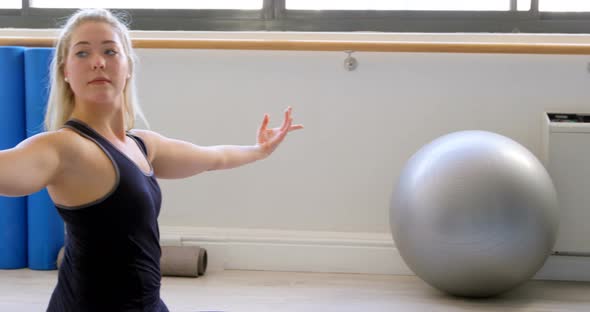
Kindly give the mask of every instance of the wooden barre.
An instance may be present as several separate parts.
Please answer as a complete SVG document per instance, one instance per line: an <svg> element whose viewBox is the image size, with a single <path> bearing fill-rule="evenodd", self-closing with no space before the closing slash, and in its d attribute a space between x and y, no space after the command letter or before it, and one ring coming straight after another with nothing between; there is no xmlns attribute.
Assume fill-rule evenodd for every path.
<svg viewBox="0 0 590 312"><path fill-rule="evenodd" d="M502 54L552 54L575 55L590 55L590 44L524 43L465 43L454 42L450 43L370 41L314 40L280 40L258 39L166 39L137 38L132 40L135 48L158 49L201 49L224 50L267 50L290 51L340 51L391 52L436 53L479 53ZM1 36L0 41L0 46L54 47L54 38L28 37L17 37Z"/></svg>

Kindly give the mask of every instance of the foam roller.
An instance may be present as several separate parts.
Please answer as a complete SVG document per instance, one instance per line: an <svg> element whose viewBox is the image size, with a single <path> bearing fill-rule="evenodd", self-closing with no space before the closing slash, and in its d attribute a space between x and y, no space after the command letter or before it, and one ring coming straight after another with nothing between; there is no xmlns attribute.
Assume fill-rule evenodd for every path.
<svg viewBox="0 0 590 312"><path fill-rule="evenodd" d="M57 210L46 189L45 188L39 192L29 195L27 200L28 236L28 265L31 270L56 270L55 258L59 250L64 244L64 224ZM50 62L53 55L53 48L28 48L24 51L25 65L25 102L26 134L28 138L44 131L43 121L46 108L49 86L49 72Z"/></svg>
<svg viewBox="0 0 590 312"><path fill-rule="evenodd" d="M207 266L207 254L206 250L197 246L162 246L161 271L164 276L198 277L205 273Z"/></svg>
<svg viewBox="0 0 590 312"><path fill-rule="evenodd" d="M205 274L207 266L207 251L204 249L197 246L162 246L161 269L162 276L198 277ZM64 249L63 246L58 254L57 263L57 267L60 267L63 259Z"/></svg>
<svg viewBox="0 0 590 312"><path fill-rule="evenodd" d="M24 86L24 48L18 47L0 47L0 150L12 148L25 139L25 103L24 97L25 93ZM27 220L26 197L6 197L0 196L0 269L17 269L27 267Z"/></svg>

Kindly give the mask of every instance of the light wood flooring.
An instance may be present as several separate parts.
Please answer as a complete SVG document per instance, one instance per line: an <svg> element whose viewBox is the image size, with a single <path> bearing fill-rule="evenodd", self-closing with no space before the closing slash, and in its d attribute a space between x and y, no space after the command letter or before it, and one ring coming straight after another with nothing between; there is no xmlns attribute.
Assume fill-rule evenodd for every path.
<svg viewBox="0 0 590 312"><path fill-rule="evenodd" d="M590 311L590 283L546 281L531 281L516 289L502 296L490 299L471 300L448 296L432 288L414 276L272 272L225 270L227 271L207 272L205 276L197 278L182 278L164 277L162 283L162 297L172 312L225 311L320 311L324 312L335 311L343 312L350 311L368 312L379 311L549 311ZM18 270L0 270L0 312L17 312L44 311L57 278L57 271L34 271L27 269Z"/></svg>

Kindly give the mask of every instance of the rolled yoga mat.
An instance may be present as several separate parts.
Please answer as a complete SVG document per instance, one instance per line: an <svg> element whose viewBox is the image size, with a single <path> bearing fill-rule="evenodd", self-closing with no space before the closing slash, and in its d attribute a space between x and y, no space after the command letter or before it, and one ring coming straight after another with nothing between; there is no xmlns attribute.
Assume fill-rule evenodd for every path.
<svg viewBox="0 0 590 312"><path fill-rule="evenodd" d="M14 147L25 138L24 69L24 48L18 47L0 47L0 151ZM12 269L23 268L27 266L27 232L26 197L6 197L0 196L0 269Z"/></svg>
<svg viewBox="0 0 590 312"><path fill-rule="evenodd" d="M207 266L207 254L206 250L197 246L162 246L162 252L161 263L160 263L162 275L167 276L196 277L203 275L205 273Z"/></svg>
<svg viewBox="0 0 590 312"><path fill-rule="evenodd" d="M29 195L27 202L28 234L28 267L35 270L51 270L56 269L56 257L60 249L64 244L64 225L46 189L44 189L36 193ZM26 94L25 98L26 136L29 137L45 131L43 124L49 89L49 67L54 48L29 48L24 51L25 61L25 86Z"/></svg>
<svg viewBox="0 0 590 312"><path fill-rule="evenodd" d="M165 276L197 277L205 274L207 266L207 251L203 248L196 246L162 246L162 254L160 266L162 275ZM63 260L64 247L59 252L57 259L58 269Z"/></svg>

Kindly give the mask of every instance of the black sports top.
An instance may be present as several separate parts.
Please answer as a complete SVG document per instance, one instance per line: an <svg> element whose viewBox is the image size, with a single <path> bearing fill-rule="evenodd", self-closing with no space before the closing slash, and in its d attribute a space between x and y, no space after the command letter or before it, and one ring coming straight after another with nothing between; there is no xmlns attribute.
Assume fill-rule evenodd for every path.
<svg viewBox="0 0 590 312"><path fill-rule="evenodd" d="M161 203L161 192L150 164L150 173L145 173L129 158L102 136L83 122L70 119L65 125L98 145L111 160L115 169L117 178L113 189L104 197L90 203L75 207L56 206L66 225L66 239L64 256L59 272L58 281L50 300L47 310L51 312L80 311L169 311L160 298L160 261L161 253L157 218L159 214ZM147 158L147 149L145 144L138 136L126 134L135 141Z"/></svg>

